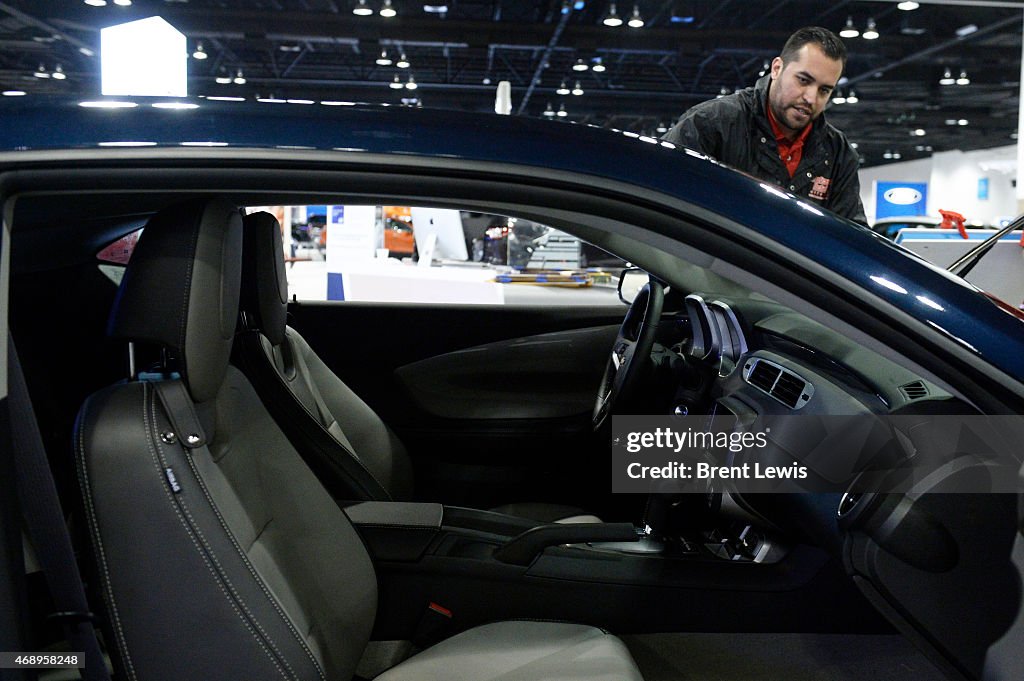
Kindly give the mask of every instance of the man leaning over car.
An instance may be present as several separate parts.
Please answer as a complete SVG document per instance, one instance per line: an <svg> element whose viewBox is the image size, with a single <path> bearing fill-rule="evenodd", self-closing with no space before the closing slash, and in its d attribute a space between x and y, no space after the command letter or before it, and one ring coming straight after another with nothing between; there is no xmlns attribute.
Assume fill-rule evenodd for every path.
<svg viewBox="0 0 1024 681"><path fill-rule="evenodd" d="M776 184L846 218L866 224L858 177L859 162L857 154L843 133L826 121L823 112L845 67L846 49L841 40L829 30L819 27L806 27L798 30L788 39L780 55L773 59L770 71L752 87L693 106L663 138L667 141L698 150L732 167Z"/></svg>

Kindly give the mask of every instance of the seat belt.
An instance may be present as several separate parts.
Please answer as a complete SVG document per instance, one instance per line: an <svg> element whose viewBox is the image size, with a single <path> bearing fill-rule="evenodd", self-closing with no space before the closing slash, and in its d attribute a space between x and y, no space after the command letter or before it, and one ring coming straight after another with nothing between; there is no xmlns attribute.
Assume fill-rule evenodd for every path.
<svg viewBox="0 0 1024 681"><path fill-rule="evenodd" d="M72 650L84 652L84 667L80 671L85 681L109 681L110 677L99 644L93 622L94 616L89 608L53 477L47 458L12 337L8 334L9 401L15 456L16 483L25 526L45 575L56 611L51 616L61 621Z"/></svg>

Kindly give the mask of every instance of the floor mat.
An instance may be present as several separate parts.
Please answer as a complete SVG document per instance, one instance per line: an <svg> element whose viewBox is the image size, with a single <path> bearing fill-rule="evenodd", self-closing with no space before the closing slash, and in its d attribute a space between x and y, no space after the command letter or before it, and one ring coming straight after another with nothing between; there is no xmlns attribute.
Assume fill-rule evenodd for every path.
<svg viewBox="0 0 1024 681"><path fill-rule="evenodd" d="M807 681L941 681L946 678L905 639L896 635L774 634L721 634L684 633L680 634L653 634L622 637L637 662L646 681L779 681L796 679Z"/></svg>

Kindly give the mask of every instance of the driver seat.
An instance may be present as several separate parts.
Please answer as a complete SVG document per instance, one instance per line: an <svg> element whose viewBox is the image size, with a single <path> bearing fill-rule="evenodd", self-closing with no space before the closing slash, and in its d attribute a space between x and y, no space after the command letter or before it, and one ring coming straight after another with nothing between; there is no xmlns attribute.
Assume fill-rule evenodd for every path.
<svg viewBox="0 0 1024 681"><path fill-rule="evenodd" d="M252 383L264 404L330 493L339 500L405 501L414 499L413 466L402 442L380 417L325 364L296 330L286 324L288 298L281 225L271 213L257 212L244 217L242 293L240 305L245 329L237 338L233 360ZM490 510L543 523L594 523L602 520L570 505L529 502L508 504Z"/></svg>
<svg viewBox="0 0 1024 681"><path fill-rule="evenodd" d="M352 679L371 634L377 607L377 582L372 562L359 535L268 414L246 378L229 363L238 310L242 221L238 209L223 199L199 199L166 208L150 219L124 276L109 323L111 337L161 350L176 360L178 370L118 383L89 396L76 421L76 458L84 506L121 677L151 681L265 679L296 681L344 681ZM507 620L469 629L391 667L377 681L594 679L598 681L643 681L623 641L589 625Z"/></svg>

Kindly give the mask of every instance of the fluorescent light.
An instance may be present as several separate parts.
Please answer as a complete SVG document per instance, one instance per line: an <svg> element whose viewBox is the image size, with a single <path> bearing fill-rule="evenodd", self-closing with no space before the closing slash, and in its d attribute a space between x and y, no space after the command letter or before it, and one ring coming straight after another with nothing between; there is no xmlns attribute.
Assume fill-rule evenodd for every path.
<svg viewBox="0 0 1024 681"><path fill-rule="evenodd" d="M85 56L90 57L95 56L95 52L87 47L80 47L79 52Z"/></svg>
<svg viewBox="0 0 1024 681"><path fill-rule="evenodd" d="M102 142L98 143L98 146L105 147L138 147L157 146L157 142L143 141L113 141L111 142Z"/></svg>
<svg viewBox="0 0 1024 681"><path fill-rule="evenodd" d="M287 100L278 98L270 97L265 98L257 97L255 101L262 103L287 103Z"/></svg>
<svg viewBox="0 0 1024 681"><path fill-rule="evenodd" d="M429 4L424 4L423 7L424 12L429 13L443 14L448 12L448 6L445 4L439 4L435 5Z"/></svg>
<svg viewBox="0 0 1024 681"><path fill-rule="evenodd" d="M79 106L86 108L106 108L110 109L127 108L134 108L138 106L138 104L134 102L107 100L105 101L85 101L79 102Z"/></svg>
<svg viewBox="0 0 1024 681"><path fill-rule="evenodd" d="M964 37L973 33L978 30L978 26L974 24L969 24L959 28L955 31L956 35L960 37Z"/></svg>
<svg viewBox="0 0 1024 681"><path fill-rule="evenodd" d="M84 0L85 4L95 7L102 7L107 5L107 0Z"/></svg>
<svg viewBox="0 0 1024 681"><path fill-rule="evenodd" d="M200 141L192 141L188 142L181 142L179 146L194 147L219 147L228 146L228 142Z"/></svg>
<svg viewBox="0 0 1024 681"><path fill-rule="evenodd" d="M843 29L839 32L840 37L847 38L857 38L860 34L859 30L854 25L852 16L848 16L847 21Z"/></svg>
<svg viewBox="0 0 1024 681"><path fill-rule="evenodd" d="M239 102L246 101L245 97L218 96L208 96L205 98L209 101L222 101Z"/></svg>
<svg viewBox="0 0 1024 681"><path fill-rule="evenodd" d="M607 26L612 27L622 26L623 20L618 16L615 3L611 3L608 13L604 18L602 23Z"/></svg>
<svg viewBox="0 0 1024 681"><path fill-rule="evenodd" d="M341 101L325 100L320 102L321 105L328 106L355 106L355 102L345 101Z"/></svg>
<svg viewBox="0 0 1024 681"><path fill-rule="evenodd" d="M113 0L115 5L126 7L127 6L131 6L132 4L132 0Z"/></svg>
<svg viewBox="0 0 1024 681"><path fill-rule="evenodd" d="M287 103L291 104L310 105L317 103L313 100L303 99L287 99Z"/></svg>
<svg viewBox="0 0 1024 681"><path fill-rule="evenodd" d="M918 9L920 5L917 1L907 0L897 4L897 9L904 11L912 11Z"/></svg>
<svg viewBox="0 0 1024 681"><path fill-rule="evenodd" d="M640 14L638 5L635 4L633 10L632 14L627 24L630 28L640 28L646 24Z"/></svg>
<svg viewBox="0 0 1024 681"><path fill-rule="evenodd" d="M867 26L865 30L862 35L863 38L867 40L874 40L878 38L879 34L876 27L876 24L873 18L869 18L867 21Z"/></svg>
<svg viewBox="0 0 1024 681"><path fill-rule="evenodd" d="M175 110L190 110L199 108L198 104L186 102L159 102L151 104L152 108Z"/></svg>
<svg viewBox="0 0 1024 681"><path fill-rule="evenodd" d="M25 96L27 93L21 90L6 90L1 93L3 95L1 96L12 97Z"/></svg>

